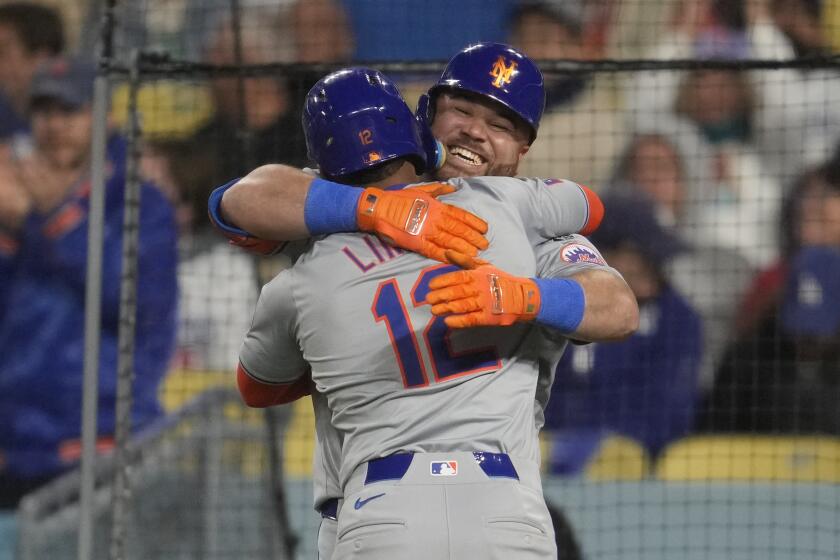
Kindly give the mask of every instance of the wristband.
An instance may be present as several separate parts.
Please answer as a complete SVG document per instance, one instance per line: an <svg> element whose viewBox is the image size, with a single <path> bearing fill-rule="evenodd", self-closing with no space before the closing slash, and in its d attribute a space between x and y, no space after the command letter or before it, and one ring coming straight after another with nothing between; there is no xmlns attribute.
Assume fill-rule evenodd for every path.
<svg viewBox="0 0 840 560"><path fill-rule="evenodd" d="M356 187L339 184L319 178L316 178L311 182L304 205L304 218L306 226L311 235L321 235L333 233L358 231L357 218L357 207L363 189Z"/></svg>
<svg viewBox="0 0 840 560"><path fill-rule="evenodd" d="M246 231L226 223L222 218L221 211L221 204L223 195L226 191L237 183L241 179L235 179L212 191L208 201L208 211L210 219L214 226L229 236L251 237L251 235Z"/></svg>
<svg viewBox="0 0 840 560"><path fill-rule="evenodd" d="M541 297L541 306L536 318L536 322L567 334L575 331L583 319L585 307L585 295L583 289L579 283L573 280L562 278L554 278L548 279L532 278L539 288Z"/></svg>

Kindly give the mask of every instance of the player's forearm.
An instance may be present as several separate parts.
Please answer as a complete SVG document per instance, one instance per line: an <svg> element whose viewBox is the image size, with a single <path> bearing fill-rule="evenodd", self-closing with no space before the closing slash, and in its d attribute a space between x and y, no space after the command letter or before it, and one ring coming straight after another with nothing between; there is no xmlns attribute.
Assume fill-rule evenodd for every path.
<svg viewBox="0 0 840 560"><path fill-rule="evenodd" d="M333 233L358 231L362 229L357 220L357 211L363 189L318 178L292 167L274 164L258 168L227 189L222 196L218 211L224 223L244 231L239 233L262 239L278 241L289 241ZM211 217L214 213L213 199L211 195Z"/></svg>
<svg viewBox="0 0 840 560"><path fill-rule="evenodd" d="M436 197L454 192L455 186L440 183L418 186L412 189L386 191L373 186L366 189L316 178L296 169L281 165L268 165L259 168L234 184L220 187L211 194L209 202L210 219L234 244L262 254L269 254L279 242L335 233L363 231L375 233L393 245L441 261L446 261L446 251L451 250L472 257L489 244L486 239L487 223L462 209L439 202ZM272 242L263 248L263 239Z"/></svg>
<svg viewBox="0 0 840 560"><path fill-rule="evenodd" d="M579 325L569 336L579 340L592 342L616 340L620 340L632 334L638 328L639 318L639 309L634 295L623 279L607 271L593 269L583 271L571 277L582 287L585 299L584 313Z"/></svg>
<svg viewBox="0 0 840 560"><path fill-rule="evenodd" d="M226 191L221 200L221 217L227 223L246 231L256 237L273 240L288 241L308 238L310 234L305 222L304 209L309 188L314 178L300 170L284 165L265 165L254 170Z"/></svg>

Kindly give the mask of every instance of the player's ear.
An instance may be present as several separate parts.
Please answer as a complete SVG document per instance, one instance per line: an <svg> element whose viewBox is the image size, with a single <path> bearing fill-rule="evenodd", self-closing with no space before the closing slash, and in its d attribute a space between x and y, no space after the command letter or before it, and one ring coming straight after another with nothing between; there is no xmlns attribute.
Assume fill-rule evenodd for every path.
<svg viewBox="0 0 840 560"><path fill-rule="evenodd" d="M522 158L529 150L531 143L531 129L520 118L513 121L515 124L514 137L519 146L517 157L520 162Z"/></svg>
<svg viewBox="0 0 840 560"><path fill-rule="evenodd" d="M521 160L529 150L530 149L530 145L529 144L525 144L520 147L520 149L518 153L518 162L521 162Z"/></svg>

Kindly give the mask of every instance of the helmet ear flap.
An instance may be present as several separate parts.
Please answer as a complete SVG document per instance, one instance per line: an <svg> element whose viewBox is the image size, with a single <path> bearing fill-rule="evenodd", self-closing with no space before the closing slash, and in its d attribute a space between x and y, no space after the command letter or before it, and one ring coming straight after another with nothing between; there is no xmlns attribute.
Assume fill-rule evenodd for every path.
<svg viewBox="0 0 840 560"><path fill-rule="evenodd" d="M446 159L446 151L444 145L435 138L432 133L430 128L432 120L431 97L427 94L422 94L418 100L417 108L415 112L415 117L426 158L426 172L436 171L442 167Z"/></svg>
<svg viewBox="0 0 840 560"><path fill-rule="evenodd" d="M425 93L418 98L417 107L415 113L418 119L425 123L427 126L431 126L434 118L434 107L429 94Z"/></svg>
<svg viewBox="0 0 840 560"><path fill-rule="evenodd" d="M429 162L433 162L429 165L436 171L442 168L446 161L447 155L446 149L444 145L439 141L435 139L436 149L434 156L434 159L429 159ZM427 157L431 157L430 153Z"/></svg>
<svg viewBox="0 0 840 560"><path fill-rule="evenodd" d="M428 166L427 151L415 115L400 94L395 84L378 71L361 67L341 69L324 77L315 84L307 95L302 113L302 124L309 154L324 174L333 177L341 177L357 173L401 157L413 160L418 174L423 173Z"/></svg>

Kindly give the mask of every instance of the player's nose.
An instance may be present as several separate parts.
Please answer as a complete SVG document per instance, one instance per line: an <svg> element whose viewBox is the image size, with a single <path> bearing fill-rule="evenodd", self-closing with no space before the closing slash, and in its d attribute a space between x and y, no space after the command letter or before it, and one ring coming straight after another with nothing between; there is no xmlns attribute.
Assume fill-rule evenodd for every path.
<svg viewBox="0 0 840 560"><path fill-rule="evenodd" d="M487 126L483 119L475 117L471 117L465 121L462 128L462 132L471 139L478 142L486 141L488 131Z"/></svg>

